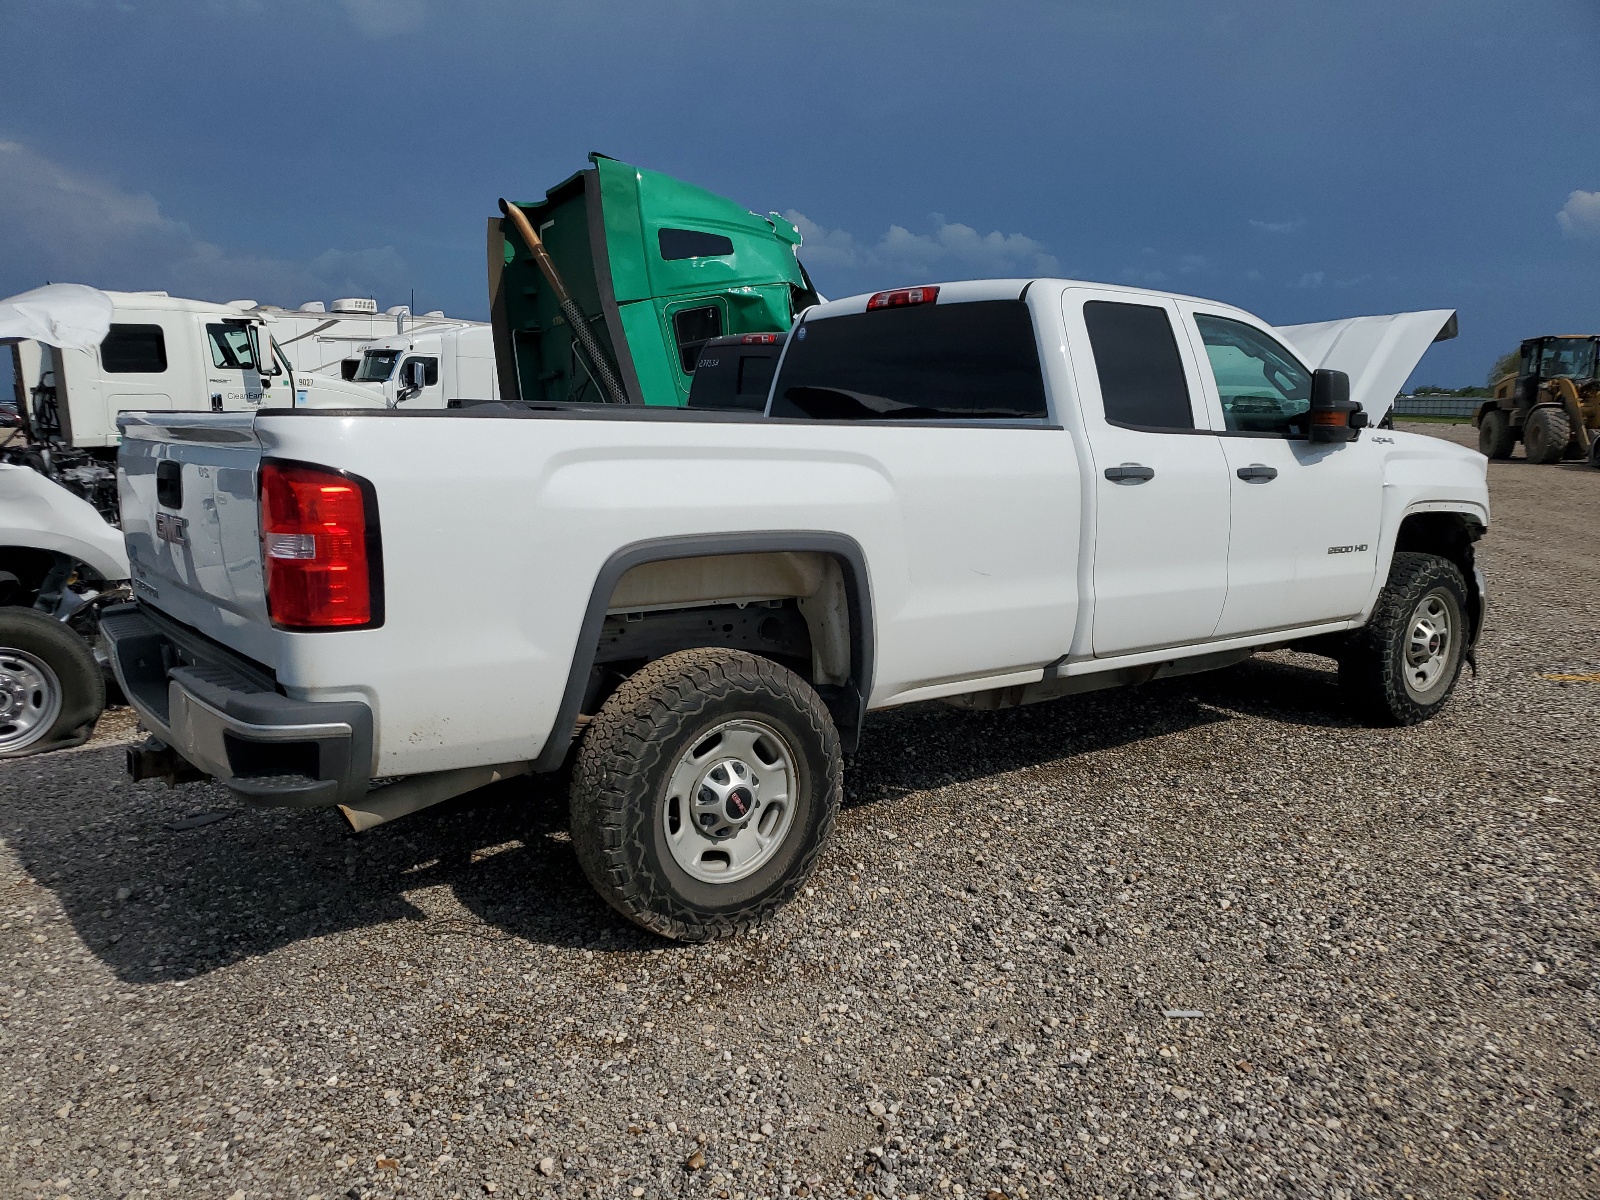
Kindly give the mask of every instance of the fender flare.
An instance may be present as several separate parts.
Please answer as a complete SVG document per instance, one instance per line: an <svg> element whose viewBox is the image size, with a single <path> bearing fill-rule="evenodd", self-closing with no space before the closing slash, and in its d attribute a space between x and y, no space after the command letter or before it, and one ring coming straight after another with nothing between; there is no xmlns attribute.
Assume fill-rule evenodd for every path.
<svg viewBox="0 0 1600 1200"><path fill-rule="evenodd" d="M832 556L841 563L850 617L851 679L846 700L833 711L845 750L853 752L858 742L872 683L875 642L870 578L864 553L856 539L831 531L798 531L729 533L668 537L632 543L614 552L599 570L587 604L562 699L546 741L532 766L535 772L557 771L566 757L572 740L562 732L574 729L593 664L610 599L624 573L646 563L678 559L754 553L811 552Z"/></svg>

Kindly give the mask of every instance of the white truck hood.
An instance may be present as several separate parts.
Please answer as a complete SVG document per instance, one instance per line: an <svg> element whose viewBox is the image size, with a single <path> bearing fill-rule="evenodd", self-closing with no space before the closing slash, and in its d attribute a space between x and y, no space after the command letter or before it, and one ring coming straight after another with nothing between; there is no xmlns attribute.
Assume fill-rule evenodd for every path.
<svg viewBox="0 0 1600 1200"><path fill-rule="evenodd" d="M33 548L62 553L90 566L107 580L116 581L129 578L129 566L122 532L108 524L88 502L29 467L0 463L0 544Z"/></svg>
<svg viewBox="0 0 1600 1200"><path fill-rule="evenodd" d="M1360 317L1276 328L1313 369L1334 369L1350 375L1352 399L1362 404L1376 425L1393 405L1394 398L1431 344L1457 336L1456 310L1429 310L1416 312Z"/></svg>

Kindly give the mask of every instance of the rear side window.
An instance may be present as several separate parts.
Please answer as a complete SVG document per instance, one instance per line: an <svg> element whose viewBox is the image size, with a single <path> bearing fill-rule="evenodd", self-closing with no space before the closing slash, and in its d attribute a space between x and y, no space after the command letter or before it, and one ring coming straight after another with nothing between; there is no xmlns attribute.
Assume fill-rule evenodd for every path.
<svg viewBox="0 0 1600 1200"><path fill-rule="evenodd" d="M1182 362L1167 310L1155 306L1113 302L1091 301L1084 304L1084 316L1095 361L1107 421L1112 424L1155 430L1191 430L1195 426Z"/></svg>
<svg viewBox="0 0 1600 1200"><path fill-rule="evenodd" d="M167 369L167 359L162 328L159 324L123 324L113 323L100 347L101 361L104 370L109 373L161 373Z"/></svg>
<svg viewBox="0 0 1600 1200"><path fill-rule="evenodd" d="M1037 419L1048 413L1031 317L1024 302L1007 300L907 306L815 320L801 324L791 336L773 397L771 416L832 420Z"/></svg>
<svg viewBox="0 0 1600 1200"><path fill-rule="evenodd" d="M700 257L728 256L734 254L734 247L730 238L722 235L677 228L663 228L658 231L658 243L662 258L669 261Z"/></svg>

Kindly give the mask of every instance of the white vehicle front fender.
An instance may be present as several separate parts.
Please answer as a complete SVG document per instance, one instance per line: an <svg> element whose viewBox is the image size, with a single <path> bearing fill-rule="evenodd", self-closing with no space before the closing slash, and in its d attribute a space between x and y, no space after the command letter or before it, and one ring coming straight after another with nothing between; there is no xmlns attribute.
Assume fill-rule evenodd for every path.
<svg viewBox="0 0 1600 1200"><path fill-rule="evenodd" d="M108 581L128 580L130 573L122 532L106 522L90 503L28 467L0 463L0 548L17 547L62 553L96 571Z"/></svg>

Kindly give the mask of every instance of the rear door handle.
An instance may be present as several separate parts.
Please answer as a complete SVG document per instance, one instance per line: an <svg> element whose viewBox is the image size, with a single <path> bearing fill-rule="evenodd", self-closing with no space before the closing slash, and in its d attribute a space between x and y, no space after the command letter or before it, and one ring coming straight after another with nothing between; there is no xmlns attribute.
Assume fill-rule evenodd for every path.
<svg viewBox="0 0 1600 1200"><path fill-rule="evenodd" d="M1104 477L1108 480L1118 482L1144 482L1153 478L1155 474L1154 468L1135 463L1125 463L1116 466L1108 467L1104 470Z"/></svg>
<svg viewBox="0 0 1600 1200"><path fill-rule="evenodd" d="M1239 479L1246 481L1254 481L1267 482L1276 478L1278 474L1277 469L1263 464L1253 464L1237 469L1236 474Z"/></svg>

